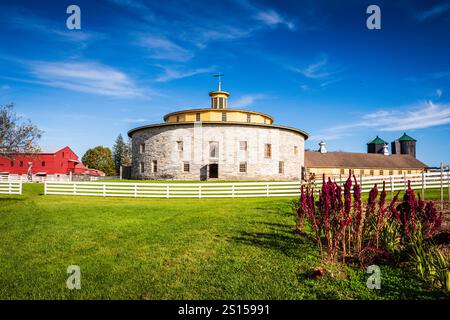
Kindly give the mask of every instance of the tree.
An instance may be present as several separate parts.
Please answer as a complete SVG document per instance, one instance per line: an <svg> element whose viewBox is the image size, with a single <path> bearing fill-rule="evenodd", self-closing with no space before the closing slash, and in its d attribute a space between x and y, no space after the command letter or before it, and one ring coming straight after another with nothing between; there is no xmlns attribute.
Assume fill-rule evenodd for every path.
<svg viewBox="0 0 450 320"><path fill-rule="evenodd" d="M0 155L7 157L19 153L27 153L32 154L40 150L36 142L41 138L43 131L39 130L36 126L29 121L23 122L21 117L16 114L13 110L15 105L11 103L0 107Z"/></svg>
<svg viewBox="0 0 450 320"><path fill-rule="evenodd" d="M121 166L129 166L131 163L130 149L130 145L129 142L125 143L121 133L117 138L113 147L113 157L116 173L118 175L119 175Z"/></svg>
<svg viewBox="0 0 450 320"><path fill-rule="evenodd" d="M83 164L88 167L91 168L103 171L107 175L114 175L115 170L114 167L114 163L112 158L111 151L108 147L99 146L90 149L89 148L83 156L82 159Z"/></svg>

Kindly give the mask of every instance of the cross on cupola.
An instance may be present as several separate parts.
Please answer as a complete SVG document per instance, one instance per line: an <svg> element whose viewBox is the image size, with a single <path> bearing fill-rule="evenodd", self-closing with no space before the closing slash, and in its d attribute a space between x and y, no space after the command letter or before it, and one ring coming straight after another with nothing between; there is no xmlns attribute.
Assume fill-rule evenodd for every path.
<svg viewBox="0 0 450 320"><path fill-rule="evenodd" d="M219 78L218 79L218 89L219 90L210 92L209 94L211 98L211 108L216 109L223 109L227 108L227 100L230 94L226 91L222 91L221 86L222 78L225 74L219 73L212 76Z"/></svg>

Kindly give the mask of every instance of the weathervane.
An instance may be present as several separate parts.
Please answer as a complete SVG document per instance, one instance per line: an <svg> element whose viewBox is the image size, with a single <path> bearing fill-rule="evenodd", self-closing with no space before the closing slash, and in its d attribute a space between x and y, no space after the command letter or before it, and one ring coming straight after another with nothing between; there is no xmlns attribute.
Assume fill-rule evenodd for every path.
<svg viewBox="0 0 450 320"><path fill-rule="evenodd" d="M225 75L223 74L219 72L219 73L214 75L214 77L218 77L219 78L218 81L219 79L218 84L218 91L221 91L221 77L222 77Z"/></svg>

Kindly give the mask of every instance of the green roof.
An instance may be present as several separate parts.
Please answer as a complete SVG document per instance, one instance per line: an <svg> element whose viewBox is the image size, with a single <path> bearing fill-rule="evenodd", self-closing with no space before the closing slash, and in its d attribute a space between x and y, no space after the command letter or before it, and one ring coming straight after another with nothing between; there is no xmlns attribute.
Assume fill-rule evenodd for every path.
<svg viewBox="0 0 450 320"><path fill-rule="evenodd" d="M376 137L373 141L372 141L367 144L387 144L387 142L377 136Z"/></svg>
<svg viewBox="0 0 450 320"><path fill-rule="evenodd" d="M415 139L409 136L405 133L397 140L400 141L416 141Z"/></svg>

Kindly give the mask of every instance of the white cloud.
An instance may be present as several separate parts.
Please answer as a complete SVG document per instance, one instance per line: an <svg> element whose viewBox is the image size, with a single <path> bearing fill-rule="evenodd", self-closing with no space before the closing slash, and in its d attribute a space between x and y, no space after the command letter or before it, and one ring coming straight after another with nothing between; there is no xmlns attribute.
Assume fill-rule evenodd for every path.
<svg viewBox="0 0 450 320"><path fill-rule="evenodd" d="M154 59L166 60L177 61L186 61L192 58L193 54L188 50L167 39L163 37L151 35L143 36L139 39L139 44L150 51L150 57Z"/></svg>
<svg viewBox="0 0 450 320"><path fill-rule="evenodd" d="M123 120L123 122L130 123L140 123L147 122L148 120L144 118L127 118Z"/></svg>
<svg viewBox="0 0 450 320"><path fill-rule="evenodd" d="M262 22L271 27L275 27L279 25L283 25L287 27L290 30L295 30L295 25L292 21L288 21L275 11L271 9L268 10L260 11L255 15L255 19L256 19Z"/></svg>
<svg viewBox="0 0 450 320"><path fill-rule="evenodd" d="M224 24L217 26L217 24L212 27L197 28L196 32L185 35L186 41L194 42L195 45L200 48L205 48L208 42L215 41L230 41L239 39L247 37L251 35L257 28L250 28L246 29L235 26L227 25Z"/></svg>
<svg viewBox="0 0 450 320"><path fill-rule="evenodd" d="M125 8L137 15L138 15L145 20L152 23L156 20L155 15L143 2L136 0L107 0L110 2L118 6L124 7Z"/></svg>
<svg viewBox="0 0 450 320"><path fill-rule="evenodd" d="M344 79L338 75L342 72L342 69L338 67L334 67L330 66L327 56L324 54L315 62L310 64L303 68L296 67L291 65L285 66L287 65L283 64L284 67L289 70L300 74L314 82L307 84L303 84L300 88L304 91L310 90L313 88L319 89L324 88L336 82L343 80Z"/></svg>
<svg viewBox="0 0 450 320"><path fill-rule="evenodd" d="M237 108L244 108L253 106L253 105L256 101L264 98L266 96L263 94L247 94L249 95L244 95L237 99L238 100L233 101L233 106L235 106Z"/></svg>
<svg viewBox="0 0 450 320"><path fill-rule="evenodd" d="M168 81L180 79L193 76L199 74L211 72L214 70L214 67L203 68L199 68L190 70L181 70L171 66L156 65L159 67L163 69L163 73L156 78L157 83L158 82L168 82Z"/></svg>
<svg viewBox="0 0 450 320"><path fill-rule="evenodd" d="M113 97L128 98L141 97L145 97L145 91L137 86L132 79L124 73L111 67L101 64L93 62L41 62L30 62L28 65L33 75L40 80L37 83L53 87L56 87L75 91Z"/></svg>
<svg viewBox="0 0 450 320"><path fill-rule="evenodd" d="M6 15L1 15L0 18L2 18L9 23L9 25L15 28L21 29L34 32L38 32L47 36L56 36L51 39L74 42L83 46L92 41L102 39L106 37L106 35L101 33L90 31L89 32L82 30L68 30L64 24L56 23L54 21L35 15L31 12L27 11L20 11L14 10Z"/></svg>
<svg viewBox="0 0 450 320"><path fill-rule="evenodd" d="M439 99L442 95L443 93L443 90L441 89L436 89L436 94Z"/></svg>
<svg viewBox="0 0 450 320"><path fill-rule="evenodd" d="M450 104L445 104L435 103L428 101L405 108L407 111L396 110L387 115L376 118L375 117L373 122L367 123L364 125L379 127L381 131L395 131L402 130L421 129L446 124L450 123Z"/></svg>
<svg viewBox="0 0 450 320"><path fill-rule="evenodd" d="M450 10L450 3L443 3L434 6L428 10L422 12L416 16L416 19L420 22L422 22L430 18L436 17L441 15L445 13Z"/></svg>
<svg viewBox="0 0 450 320"><path fill-rule="evenodd" d="M381 110L363 115L360 119L356 119L353 124L347 124L331 127L311 136L310 140L318 140L323 139L328 140L339 139L348 136L354 135L357 129L370 128L374 128L379 131L403 131L417 129L422 129L441 125L450 124L450 104L435 103L428 101L404 107L387 110Z"/></svg>
<svg viewBox="0 0 450 320"><path fill-rule="evenodd" d="M324 79L329 77L333 74L328 71L328 60L326 56L323 56L320 60L307 66L306 68L301 70L297 69L297 71L304 75L305 77L313 79Z"/></svg>

